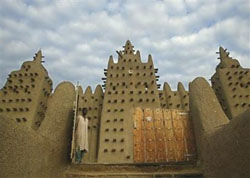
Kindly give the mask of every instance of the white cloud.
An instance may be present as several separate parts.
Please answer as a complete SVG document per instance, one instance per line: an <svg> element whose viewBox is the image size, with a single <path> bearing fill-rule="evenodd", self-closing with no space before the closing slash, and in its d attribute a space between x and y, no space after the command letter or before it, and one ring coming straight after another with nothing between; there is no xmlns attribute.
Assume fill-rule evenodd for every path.
<svg viewBox="0 0 250 178"><path fill-rule="evenodd" d="M23 61L31 58L34 53L41 48L45 57L45 65L55 84L65 80L78 81L85 87L88 85L95 86L100 83L103 75L103 70L107 65L109 55L113 55L116 61L117 55L115 51L121 49L127 39L131 40L136 49L141 51L142 61L146 62L148 54L152 54L155 63L155 67L159 68L160 83L167 81L175 89L178 81L182 81L187 87L188 83L198 76L203 76L209 79L214 72L218 62L216 52L221 45L231 51L231 56L238 59L243 67L250 67L249 25L249 6L246 0L213 0L209 1L187 0L156 0L136 1L128 0L124 1L106 0L59 0L55 1L3 0L0 3L0 81L0 85L4 84L6 75L13 70L18 69Z"/></svg>

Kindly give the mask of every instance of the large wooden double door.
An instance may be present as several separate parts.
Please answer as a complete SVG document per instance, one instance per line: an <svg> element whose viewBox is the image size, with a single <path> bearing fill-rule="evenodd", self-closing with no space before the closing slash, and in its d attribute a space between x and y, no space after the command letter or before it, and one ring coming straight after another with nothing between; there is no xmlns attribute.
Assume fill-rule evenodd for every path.
<svg viewBox="0 0 250 178"><path fill-rule="evenodd" d="M134 163L150 163L171 162L175 162L190 161L195 159L196 152L195 151L195 143L194 139L192 126L190 118L188 112L182 110L170 109L148 109L135 108L134 117Z"/></svg>

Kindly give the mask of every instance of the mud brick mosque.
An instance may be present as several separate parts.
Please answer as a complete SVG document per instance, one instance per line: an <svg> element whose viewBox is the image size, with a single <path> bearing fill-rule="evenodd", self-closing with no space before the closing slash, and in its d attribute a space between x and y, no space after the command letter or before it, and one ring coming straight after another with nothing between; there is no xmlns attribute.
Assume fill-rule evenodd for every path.
<svg viewBox="0 0 250 178"><path fill-rule="evenodd" d="M229 52L220 46L218 54L220 61L213 76L211 76L211 85L206 79L199 77L189 83L189 88L185 89L182 83L178 82L177 91L173 91L168 84L164 83L163 88L157 83L159 79L158 70L154 65L152 57L150 54L146 63L141 61L140 52L135 50L131 42L127 41L122 51L118 51L118 61L116 64L110 55L107 67L104 71L103 84L98 85L93 91L89 85L84 92L81 86L75 86L70 82L61 82L53 91L53 82L43 64L43 57L41 50L36 53L33 60L24 62L19 70L13 71L8 75L6 83L0 90L0 177L7 178L23 177L32 178L62 177L69 178L93 177L98 178L151 178L156 177L187 178L245 178L250 177L250 69L242 68L238 60L229 56ZM72 139L74 135L74 119L81 111L83 107L88 109L87 117L89 121L88 128L89 152L85 154L81 164L75 163Z"/></svg>

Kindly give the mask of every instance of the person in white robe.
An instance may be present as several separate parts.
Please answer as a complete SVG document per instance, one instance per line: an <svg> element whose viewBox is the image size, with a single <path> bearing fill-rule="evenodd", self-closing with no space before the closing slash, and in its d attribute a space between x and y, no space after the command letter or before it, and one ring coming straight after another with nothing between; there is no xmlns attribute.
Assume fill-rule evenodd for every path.
<svg viewBox="0 0 250 178"><path fill-rule="evenodd" d="M76 149L76 162L78 162L80 164L84 155L84 153L88 152L88 120L86 116L87 112L87 108L83 108L82 111L82 115L78 115L76 121L76 128L75 132L76 138L76 145L75 143Z"/></svg>

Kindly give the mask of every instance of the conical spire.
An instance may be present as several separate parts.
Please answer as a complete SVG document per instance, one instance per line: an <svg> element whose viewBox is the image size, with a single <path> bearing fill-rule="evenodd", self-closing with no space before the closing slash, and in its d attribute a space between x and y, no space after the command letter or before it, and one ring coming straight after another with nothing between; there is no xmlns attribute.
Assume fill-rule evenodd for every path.
<svg viewBox="0 0 250 178"><path fill-rule="evenodd" d="M40 62L41 64L43 56L42 55L42 51L40 50L35 54L34 59L34 61Z"/></svg>
<svg viewBox="0 0 250 178"><path fill-rule="evenodd" d="M180 82L178 82L177 89L179 92L185 92L185 89L182 83Z"/></svg>
<svg viewBox="0 0 250 178"><path fill-rule="evenodd" d="M152 65L153 63L152 55L150 53L148 56L148 62L147 63Z"/></svg>
<svg viewBox="0 0 250 178"><path fill-rule="evenodd" d="M92 94L92 90L90 86L88 86L85 91L84 95L87 96L91 96Z"/></svg>
<svg viewBox="0 0 250 178"><path fill-rule="evenodd" d="M171 88L167 82L164 82L164 84L163 89L167 92L172 92Z"/></svg>
<svg viewBox="0 0 250 178"><path fill-rule="evenodd" d="M125 46L123 46L124 48L123 53L126 54L134 54L134 48L133 50L134 47L129 40L127 40Z"/></svg>
<svg viewBox="0 0 250 178"><path fill-rule="evenodd" d="M114 56L110 55L108 63L108 68L110 68L114 63L113 57Z"/></svg>
<svg viewBox="0 0 250 178"><path fill-rule="evenodd" d="M225 52L228 50L226 49L225 49L222 47L219 48L220 59L221 61L226 60L229 58L229 52Z"/></svg>
<svg viewBox="0 0 250 178"><path fill-rule="evenodd" d="M94 95L103 94L103 91L101 85L97 85L96 89L95 87Z"/></svg>
<svg viewBox="0 0 250 178"><path fill-rule="evenodd" d="M137 49L136 54L137 58L139 63L141 63L141 57L139 49L138 51Z"/></svg>
<svg viewBox="0 0 250 178"><path fill-rule="evenodd" d="M218 70L224 68L241 68L241 67L238 60L237 59L233 59L233 58L229 56L229 51L228 53L226 48L225 50L223 47L220 47L219 50L220 51L216 53L219 53L220 57L217 59L220 59L220 62L218 66L217 64L216 70Z"/></svg>

